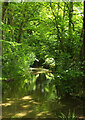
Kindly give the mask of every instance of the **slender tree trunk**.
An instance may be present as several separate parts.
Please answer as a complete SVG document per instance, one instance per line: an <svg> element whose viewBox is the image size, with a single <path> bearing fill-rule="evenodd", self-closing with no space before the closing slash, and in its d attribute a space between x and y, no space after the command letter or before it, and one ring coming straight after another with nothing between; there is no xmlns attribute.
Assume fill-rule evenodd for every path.
<svg viewBox="0 0 85 120"><path fill-rule="evenodd" d="M72 23L73 11L73 2L70 2L69 5L69 40L71 40L72 32Z"/></svg>
<svg viewBox="0 0 85 120"><path fill-rule="evenodd" d="M83 57L85 61L85 7L84 8L84 13L83 26L84 33L83 42ZM84 0L84 4L85 6L85 1Z"/></svg>
<svg viewBox="0 0 85 120"><path fill-rule="evenodd" d="M58 7L58 14L59 12L59 6L60 8L59 4L61 4L59 2L57 3Z"/></svg>
<svg viewBox="0 0 85 120"><path fill-rule="evenodd" d="M8 4L8 2L4 2L2 5L2 20L3 24L5 21L5 17Z"/></svg>
<svg viewBox="0 0 85 120"><path fill-rule="evenodd" d="M84 3L84 13L83 26L84 33L83 40L83 49L82 53L83 57L83 72L85 75L85 0ZM83 116L85 116L85 97L84 95L83 102ZM83 88L85 94L85 77L84 75L83 82Z"/></svg>
<svg viewBox="0 0 85 120"><path fill-rule="evenodd" d="M6 21L6 13L7 7L8 5L8 0L7 1L7 2L3 2L2 7L2 22L5 23ZM2 39L4 39L3 35L4 33L3 29L2 31Z"/></svg>
<svg viewBox="0 0 85 120"><path fill-rule="evenodd" d="M73 11L73 2L70 2L68 3L67 4L68 9L69 13L69 17L68 15L69 19L69 29L68 30L69 34L68 32L69 36L67 49L67 52L71 54L72 52L72 31L73 27L72 29L72 23Z"/></svg>
<svg viewBox="0 0 85 120"><path fill-rule="evenodd" d="M17 41L19 43L21 43L21 39L23 26L23 22L21 22L19 27L19 31Z"/></svg>
<svg viewBox="0 0 85 120"><path fill-rule="evenodd" d="M65 17L65 3L64 1L64 5L63 14L63 20Z"/></svg>
<svg viewBox="0 0 85 120"><path fill-rule="evenodd" d="M59 28L57 18L55 12L54 14L52 3L50 1L50 4L51 10L55 20L54 24L57 30L57 37L60 42L60 47L63 52L64 52L64 48L63 43L62 35ZM58 5L58 10L59 12L59 3ZM57 13L58 16L58 12Z"/></svg>

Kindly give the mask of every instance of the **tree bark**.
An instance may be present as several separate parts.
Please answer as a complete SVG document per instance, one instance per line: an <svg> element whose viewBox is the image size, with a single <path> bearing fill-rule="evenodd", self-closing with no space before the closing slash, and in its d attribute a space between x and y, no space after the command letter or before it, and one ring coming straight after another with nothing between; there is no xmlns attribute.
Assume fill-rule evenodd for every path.
<svg viewBox="0 0 85 120"><path fill-rule="evenodd" d="M7 21L5 19L7 7L8 6L8 0L7 1L7 2L3 2L2 7L2 22L5 23ZM4 39L3 35L4 33L3 29L2 31L2 39Z"/></svg>
<svg viewBox="0 0 85 120"><path fill-rule="evenodd" d="M2 6L2 22L4 23L5 22L5 18L6 10L8 5L8 0L7 1L7 2L4 2Z"/></svg>
<svg viewBox="0 0 85 120"><path fill-rule="evenodd" d="M67 50L67 52L71 54L72 52L72 28L73 30L72 26L73 24L72 23L73 11L73 2L69 2L68 4L67 2L67 5L69 13L68 18L69 16L69 27L68 25L69 29L68 27L69 36Z"/></svg>
<svg viewBox="0 0 85 120"><path fill-rule="evenodd" d="M70 36L72 32L72 23L73 11L73 2L70 2L69 5L69 36L72 37Z"/></svg>
<svg viewBox="0 0 85 120"><path fill-rule="evenodd" d="M84 2L84 13L83 26L84 33L83 40L83 49L82 53L83 57L83 70L84 76L85 74L85 0ZM85 97L84 95L83 102L83 116L85 116ZM83 78L83 88L85 94L85 76Z"/></svg>
<svg viewBox="0 0 85 120"><path fill-rule="evenodd" d="M62 35L59 29L57 18L53 10L52 3L50 1L50 4L51 10L55 20L54 24L57 30L57 37L60 42L60 47L63 52L64 52L64 48L63 44ZM58 12L59 10L59 3L58 5Z"/></svg>
<svg viewBox="0 0 85 120"><path fill-rule="evenodd" d="M85 61L85 6L84 7L84 13L83 26L84 35L83 38L83 53L82 54ZM84 0L84 5L85 5L85 1Z"/></svg>
<svg viewBox="0 0 85 120"><path fill-rule="evenodd" d="M64 5L63 14L63 20L65 17L65 3L64 1Z"/></svg>

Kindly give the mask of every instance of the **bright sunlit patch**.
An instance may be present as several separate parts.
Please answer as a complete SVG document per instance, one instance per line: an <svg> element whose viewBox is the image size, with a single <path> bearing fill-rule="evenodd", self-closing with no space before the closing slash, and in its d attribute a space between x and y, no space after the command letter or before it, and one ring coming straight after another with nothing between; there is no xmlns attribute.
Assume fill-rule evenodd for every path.
<svg viewBox="0 0 85 120"><path fill-rule="evenodd" d="M35 102L34 100L30 100L32 101L28 101L30 102L28 103L39 104L41 103Z"/></svg>
<svg viewBox="0 0 85 120"><path fill-rule="evenodd" d="M48 112L49 111L46 111L42 112L36 115L38 116L42 116L43 114L47 114Z"/></svg>
<svg viewBox="0 0 85 120"><path fill-rule="evenodd" d="M30 102L29 100L29 103L33 103L34 101L35 100L31 100Z"/></svg>
<svg viewBox="0 0 85 120"><path fill-rule="evenodd" d="M11 100L8 98L6 98L6 100Z"/></svg>
<svg viewBox="0 0 85 120"><path fill-rule="evenodd" d="M11 104L15 102L13 101L9 101L10 104L11 102Z"/></svg>
<svg viewBox="0 0 85 120"><path fill-rule="evenodd" d="M29 112L28 110L28 113L32 113L33 111L34 110L30 110Z"/></svg>
<svg viewBox="0 0 85 120"><path fill-rule="evenodd" d="M25 105L21 106L24 108L28 108L32 105Z"/></svg>
<svg viewBox="0 0 85 120"><path fill-rule="evenodd" d="M41 103L35 102L32 103L35 104L39 104Z"/></svg>
<svg viewBox="0 0 85 120"><path fill-rule="evenodd" d="M11 103L2 103L2 106L8 107L6 106L11 106Z"/></svg>
<svg viewBox="0 0 85 120"><path fill-rule="evenodd" d="M82 116L78 118L84 120L85 118L84 116Z"/></svg>
<svg viewBox="0 0 85 120"><path fill-rule="evenodd" d="M28 100L32 99L31 96L24 96L24 97L20 99L24 100Z"/></svg>
<svg viewBox="0 0 85 120"><path fill-rule="evenodd" d="M8 101L8 103L2 103L2 106L6 106L4 107L10 106L15 102L13 101Z"/></svg>
<svg viewBox="0 0 85 120"><path fill-rule="evenodd" d="M23 113L18 113L14 116L17 117L22 117L26 115L28 113L25 112L21 112Z"/></svg>

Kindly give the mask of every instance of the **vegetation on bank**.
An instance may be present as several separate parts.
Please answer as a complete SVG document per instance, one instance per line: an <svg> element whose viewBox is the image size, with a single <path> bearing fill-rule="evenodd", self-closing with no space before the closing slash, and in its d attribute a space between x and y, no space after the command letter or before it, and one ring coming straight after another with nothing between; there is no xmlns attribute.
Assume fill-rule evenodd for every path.
<svg viewBox="0 0 85 120"><path fill-rule="evenodd" d="M31 68L38 68L38 72L39 72L39 68L48 69L49 72L53 74L52 79L48 80L46 84L49 83L46 89L48 92L48 86L55 86L56 90L58 96L62 96L69 95L80 97L85 97L85 85L84 87L85 79L85 37L84 16L84 3L82 2L20 2L22 3L16 2L3 2L2 5L2 40L0 40L2 42L3 48L2 65L3 63L2 70L3 74L2 75L2 80L9 81L17 80L16 81L23 79L27 85L32 78L32 77L31 73L33 69ZM43 75L46 80L50 78L48 74L47 79ZM3 87L4 88L5 87L5 83L4 82ZM63 120L65 116L62 115ZM24 84L23 81L22 84ZM41 84L43 83L42 81ZM74 118L74 113L73 116ZM72 120L74 119L73 117Z"/></svg>

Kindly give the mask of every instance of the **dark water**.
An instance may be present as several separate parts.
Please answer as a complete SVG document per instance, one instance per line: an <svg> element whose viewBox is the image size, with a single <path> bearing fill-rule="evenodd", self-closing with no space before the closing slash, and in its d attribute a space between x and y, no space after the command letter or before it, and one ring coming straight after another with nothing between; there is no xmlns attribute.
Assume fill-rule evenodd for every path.
<svg viewBox="0 0 85 120"><path fill-rule="evenodd" d="M3 115L1 116L4 118L56 118L62 115L60 114L62 113L67 116L69 112L71 113L75 112L75 115L80 116L84 115L83 114L82 104L82 100L76 99L75 97L67 96L63 98L60 99L57 95L55 87L52 83L52 82L54 78L55 77L51 74L53 73L48 73L44 74L41 73L33 75L32 74L28 76L28 79L12 81L10 82L3 82L3 96L2 111Z"/></svg>

